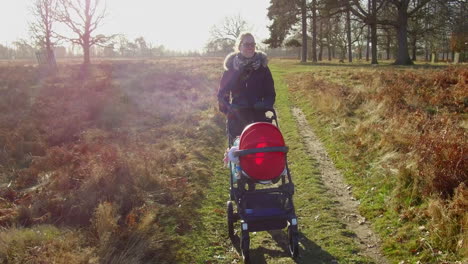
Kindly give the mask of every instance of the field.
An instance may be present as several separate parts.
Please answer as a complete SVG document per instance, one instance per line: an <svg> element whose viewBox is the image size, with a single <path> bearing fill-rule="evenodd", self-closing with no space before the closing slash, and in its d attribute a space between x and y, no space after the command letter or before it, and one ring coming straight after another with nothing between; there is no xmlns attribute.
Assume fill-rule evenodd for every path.
<svg viewBox="0 0 468 264"><path fill-rule="evenodd" d="M222 149L212 149L223 142L222 119L214 109L213 97L219 72L213 71L220 61L161 61L151 62L125 62L100 63L92 66L90 75L86 78L80 76L79 65L64 65L54 77L45 77L34 67L13 66L0 68L0 125L0 140L2 148L0 155L1 197L0 225L7 227L0 234L0 258L9 263L78 263L91 262L128 263L142 261L173 261L177 255L177 241L196 224L192 219L197 218L194 210L202 201L213 175L208 162Z"/></svg>
<svg viewBox="0 0 468 264"><path fill-rule="evenodd" d="M434 67L422 65L407 68L384 65L377 67L357 67L325 65L317 66L295 66L295 72L286 77L289 90L293 96L292 101L306 112L310 122L326 145L337 166L344 172L347 180L353 187L353 194L361 203L360 212L373 222L374 229L379 233L383 241L382 248L390 259L406 260L425 263L444 263L467 257L468 198L468 162L467 158L468 144L467 132L468 86L468 69L464 67Z"/></svg>
<svg viewBox="0 0 468 264"><path fill-rule="evenodd" d="M224 116L217 112L216 93L222 68L222 58L170 58L141 61L100 61L93 64L88 75L80 74L80 64L60 63L59 71L54 76L45 76L36 66L5 63L0 64L0 257L2 263L240 263L239 252L227 236L225 206L228 196L228 171L221 166L226 143L224 132ZM429 67L422 65L407 68L384 65L376 66L323 63L319 65L299 64L295 61L275 59L271 64L277 92L277 106L281 129L290 148L289 160L297 190L295 200L300 225L302 257L295 261L287 256L285 231L261 232L252 235L251 253L254 263L379 263L362 252L352 231L344 224L335 201L321 179L316 159L308 153L292 110L295 106L304 112L308 122L325 145L329 154L352 188L352 194L361 203L359 210L382 240L380 247L390 263L460 263L468 259L468 170L467 151L468 67Z"/></svg>

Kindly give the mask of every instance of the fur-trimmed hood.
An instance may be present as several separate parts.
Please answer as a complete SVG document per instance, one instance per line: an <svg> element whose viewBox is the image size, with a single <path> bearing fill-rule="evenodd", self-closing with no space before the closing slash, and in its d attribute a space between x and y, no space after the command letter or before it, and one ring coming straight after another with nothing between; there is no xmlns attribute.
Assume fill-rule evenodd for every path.
<svg viewBox="0 0 468 264"><path fill-rule="evenodd" d="M233 52L229 54L228 54L225 59L224 62L224 68L226 71L230 69L232 69L239 70L235 63L234 62L235 57L241 53L239 52ZM257 50L254 56L255 57L259 57L256 59L258 59L263 67L267 67L268 63L268 61L267 54L263 52Z"/></svg>

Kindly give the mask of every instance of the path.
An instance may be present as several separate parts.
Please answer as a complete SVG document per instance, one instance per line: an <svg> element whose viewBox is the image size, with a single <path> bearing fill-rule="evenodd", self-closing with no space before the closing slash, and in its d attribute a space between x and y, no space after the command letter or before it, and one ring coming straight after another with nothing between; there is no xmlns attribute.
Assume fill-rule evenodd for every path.
<svg viewBox="0 0 468 264"><path fill-rule="evenodd" d="M301 134L305 140L306 147L308 151L317 161L322 180L327 188L333 195L335 200L339 202L337 206L340 217L350 230L356 234L357 243L360 247L363 254L372 258L379 264L389 263L380 252L380 242L377 236L375 235L366 219L360 215L358 210L359 202L351 194L351 187L345 184L342 174L336 169L333 163L327 154L326 150L309 125L302 111L298 108L293 108L292 111L300 129Z"/></svg>

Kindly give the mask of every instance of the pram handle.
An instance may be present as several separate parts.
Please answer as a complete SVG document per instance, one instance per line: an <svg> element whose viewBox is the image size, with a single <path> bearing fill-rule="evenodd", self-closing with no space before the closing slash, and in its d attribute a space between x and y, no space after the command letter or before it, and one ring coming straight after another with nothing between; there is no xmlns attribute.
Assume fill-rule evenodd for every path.
<svg viewBox="0 0 468 264"><path fill-rule="evenodd" d="M236 157L238 157L256 153L276 152L282 152L287 153L289 149L287 146L279 146L277 147L272 147L256 148L252 149L240 150L234 151L233 155Z"/></svg>
<svg viewBox="0 0 468 264"><path fill-rule="evenodd" d="M253 106L241 105L236 105L234 108L233 106L228 104L228 111L231 112L239 110L259 110L267 112L270 111L274 113L275 113L275 111L273 107L257 107L257 108Z"/></svg>

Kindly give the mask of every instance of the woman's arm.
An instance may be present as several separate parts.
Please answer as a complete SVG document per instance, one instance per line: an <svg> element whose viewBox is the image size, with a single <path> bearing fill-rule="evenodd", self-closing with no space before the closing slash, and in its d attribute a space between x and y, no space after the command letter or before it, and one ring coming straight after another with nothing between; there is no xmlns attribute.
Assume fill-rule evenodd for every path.
<svg viewBox="0 0 468 264"><path fill-rule="evenodd" d="M275 102L276 94L274 86L274 83L271 72L267 66L266 68L265 79L264 84L265 94L263 100L265 107L269 107L267 108L273 107L273 106Z"/></svg>
<svg viewBox="0 0 468 264"><path fill-rule="evenodd" d="M229 109L230 103L230 93L232 89L235 84L235 76L234 71L225 71L222 76L219 87L217 96L219 105L219 110L224 113L227 113Z"/></svg>

